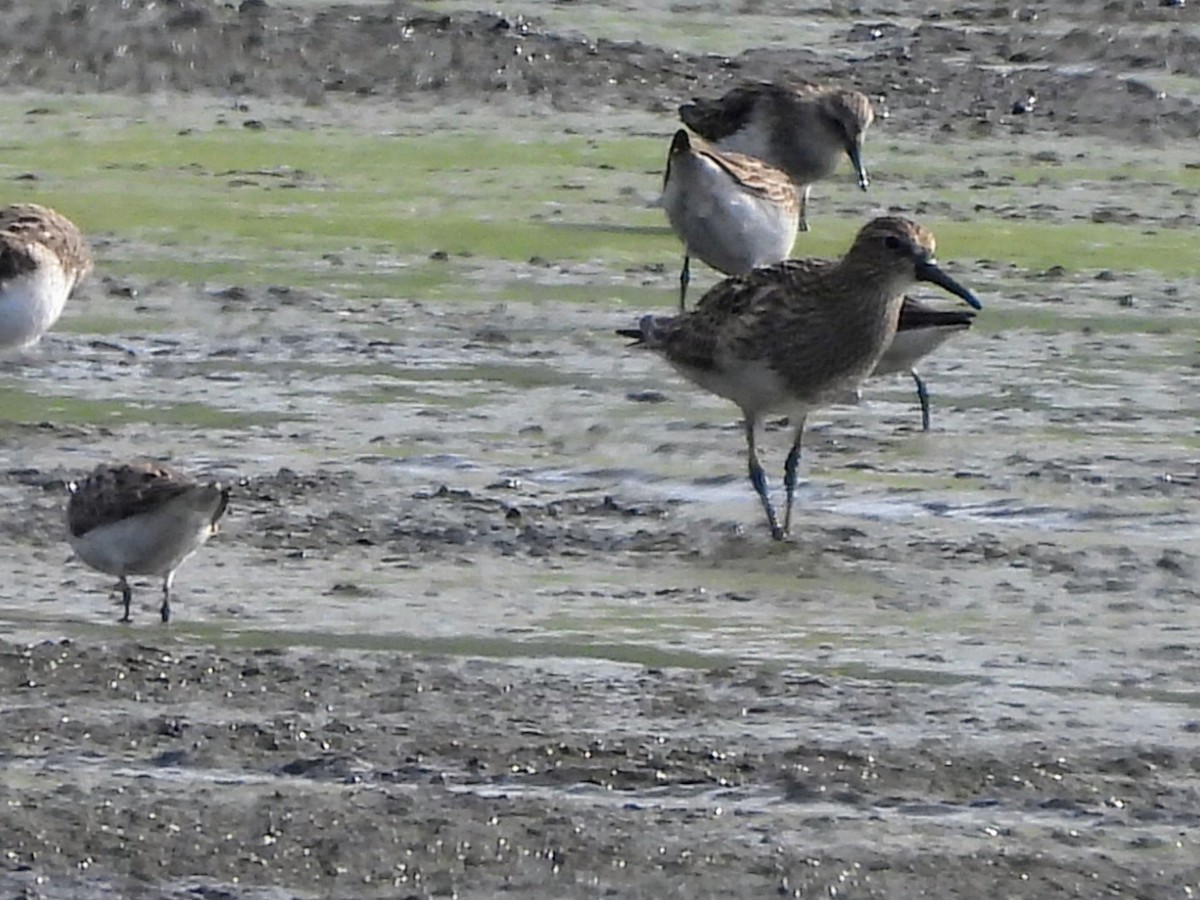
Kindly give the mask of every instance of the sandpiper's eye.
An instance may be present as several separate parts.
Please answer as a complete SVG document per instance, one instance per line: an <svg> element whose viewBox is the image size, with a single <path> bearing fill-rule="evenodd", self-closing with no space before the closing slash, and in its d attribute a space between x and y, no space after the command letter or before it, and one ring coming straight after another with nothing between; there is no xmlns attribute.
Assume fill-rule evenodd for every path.
<svg viewBox="0 0 1200 900"><path fill-rule="evenodd" d="M890 235L885 238L884 244L887 249L895 251L901 249L903 245L901 240L897 237L893 235Z"/></svg>

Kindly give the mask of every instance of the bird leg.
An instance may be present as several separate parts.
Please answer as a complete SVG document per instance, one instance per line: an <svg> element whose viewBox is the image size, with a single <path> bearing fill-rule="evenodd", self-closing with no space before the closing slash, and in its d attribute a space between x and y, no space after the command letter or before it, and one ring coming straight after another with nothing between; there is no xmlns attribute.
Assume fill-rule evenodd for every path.
<svg viewBox="0 0 1200 900"><path fill-rule="evenodd" d="M173 579L174 572L173 570L164 577L162 588L162 604L160 610L161 620L163 624L168 624L170 617L170 591Z"/></svg>
<svg viewBox="0 0 1200 900"><path fill-rule="evenodd" d="M756 420L753 416L747 415L745 419L745 431L748 448L748 455L749 475L752 485L759 497L767 517L772 536L775 540L782 540L783 532L779 527L775 513L768 494L766 476L757 455L755 438Z"/></svg>
<svg viewBox="0 0 1200 900"><path fill-rule="evenodd" d="M930 429L930 416L929 395L925 384L916 369L912 368L911 374L916 384L917 394L920 403L922 415L922 430L927 433Z"/></svg>
<svg viewBox="0 0 1200 900"><path fill-rule="evenodd" d="M785 475L784 479L786 494L786 504L783 531L784 536L790 532L794 498L797 479L798 464L801 454L801 441L806 417L801 417L795 427L792 446L785 460Z"/></svg>
<svg viewBox="0 0 1200 900"><path fill-rule="evenodd" d="M798 230L802 232L810 231L807 219L807 208L811 189L811 185L804 185L801 191L801 199L800 206Z"/></svg>
<svg viewBox="0 0 1200 900"><path fill-rule="evenodd" d="M131 622L131 611L132 589L128 582L126 577L122 575L117 586L121 589L124 612L123 616L119 621L123 623L127 623Z"/></svg>
<svg viewBox="0 0 1200 900"><path fill-rule="evenodd" d="M690 260L689 255L685 253L680 279L680 312L684 311L686 307L686 294L690 281Z"/></svg>

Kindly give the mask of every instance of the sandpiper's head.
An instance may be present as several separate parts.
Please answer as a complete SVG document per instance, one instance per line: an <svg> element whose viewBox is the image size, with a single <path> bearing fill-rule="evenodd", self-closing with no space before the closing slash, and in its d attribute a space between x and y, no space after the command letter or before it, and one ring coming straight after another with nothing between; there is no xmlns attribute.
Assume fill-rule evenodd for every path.
<svg viewBox="0 0 1200 900"><path fill-rule="evenodd" d="M916 282L928 282L937 285L961 298L973 308L982 309L981 303L974 294L940 269L934 257L936 242L932 233L927 229L905 218L891 216L874 219L860 230L846 258L856 267L892 274L907 287Z"/></svg>
<svg viewBox="0 0 1200 900"><path fill-rule="evenodd" d="M842 141L844 149L855 168L860 188L865 191L869 185L869 179L862 156L865 134L874 119L873 107L867 96L857 91L833 90L825 94L822 99L822 109Z"/></svg>

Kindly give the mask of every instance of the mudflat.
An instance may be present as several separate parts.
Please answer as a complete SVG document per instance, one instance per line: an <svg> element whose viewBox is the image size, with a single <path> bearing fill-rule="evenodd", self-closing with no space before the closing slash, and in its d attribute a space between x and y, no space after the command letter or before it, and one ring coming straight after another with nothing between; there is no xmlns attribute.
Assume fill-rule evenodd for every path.
<svg viewBox="0 0 1200 900"><path fill-rule="evenodd" d="M0 370L0 524L10 563L0 590L0 886L26 898L541 897L1187 897L1200 890L1198 627L1197 263L1189 250L1200 200L1197 9L1171 4L831 4L797 13L781 2L734 8L556 4L498 16L455 5L180 2L13 4L0 10L7 198L48 201L81 223L96 245L97 271L44 342ZM974 328L927 361L934 429L924 435L906 378L867 383L861 404L823 411L806 445L794 538L772 543L746 480L736 412L623 344L612 331L676 303L678 248L653 204L678 102L779 73L856 84L886 110L866 141L873 193L860 195L849 172L820 186L796 255L836 255L864 218L886 208L919 219L940 235L942 263L986 302ZM156 584L137 582L133 626L121 626L107 578L70 559L62 522L67 483L101 460L145 453L234 486L224 530L179 570L172 625L158 624ZM777 486L788 431L773 426L760 447Z"/></svg>

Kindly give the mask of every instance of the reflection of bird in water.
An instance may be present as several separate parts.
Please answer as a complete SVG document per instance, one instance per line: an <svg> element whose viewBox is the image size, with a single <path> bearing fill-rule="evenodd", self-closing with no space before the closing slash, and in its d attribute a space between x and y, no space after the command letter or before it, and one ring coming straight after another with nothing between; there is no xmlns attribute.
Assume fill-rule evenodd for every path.
<svg viewBox="0 0 1200 900"><path fill-rule="evenodd" d="M684 245L684 258L680 281L680 310L684 309L690 276L689 257L695 256L724 274L740 274L762 265L777 263L789 255L798 230L799 200L796 189L785 173L754 158L734 153L717 153L692 140L682 128L675 135L669 151L661 201L673 229Z"/></svg>
<svg viewBox="0 0 1200 900"><path fill-rule="evenodd" d="M720 151L744 153L781 169L802 189L799 230L808 231L807 209L812 183L833 174L842 155L849 157L857 173L859 186L866 191L869 181L862 155L865 133L875 118L870 100L860 92L833 87L807 84L795 88L771 82L755 82L738 85L717 100L696 100L679 108L681 121Z"/></svg>
<svg viewBox="0 0 1200 900"><path fill-rule="evenodd" d="M72 290L92 269L92 260L89 245L77 227L66 217L46 207L30 203L19 203L0 208L0 351L25 347L38 341L57 321Z"/></svg>
<svg viewBox="0 0 1200 900"><path fill-rule="evenodd" d="M901 217L874 219L862 228L841 260L789 260L726 279L708 292L691 311L672 317L643 316L638 328L618 331L639 345L660 352L678 371L704 389L733 401L742 410L748 451L749 478L764 508L773 537L780 540L790 528L802 434L808 412L835 401L854 388L875 369L894 336L905 292L919 281L939 285L978 309L977 298L938 267L933 258L935 242L931 232ZM785 463L786 507L782 526L778 523L756 447L756 428L767 413L784 413L793 427L793 442Z"/></svg>
<svg viewBox="0 0 1200 900"><path fill-rule="evenodd" d="M216 484L199 484L158 463L145 462L97 467L82 483L72 484L67 511L68 540L83 563L107 574L118 576L124 608L123 622L129 622L132 591L126 577L130 575L150 575L163 577L161 619L165 624L170 618L170 592L175 572L179 565L218 530L218 522L227 509L229 490Z"/></svg>

